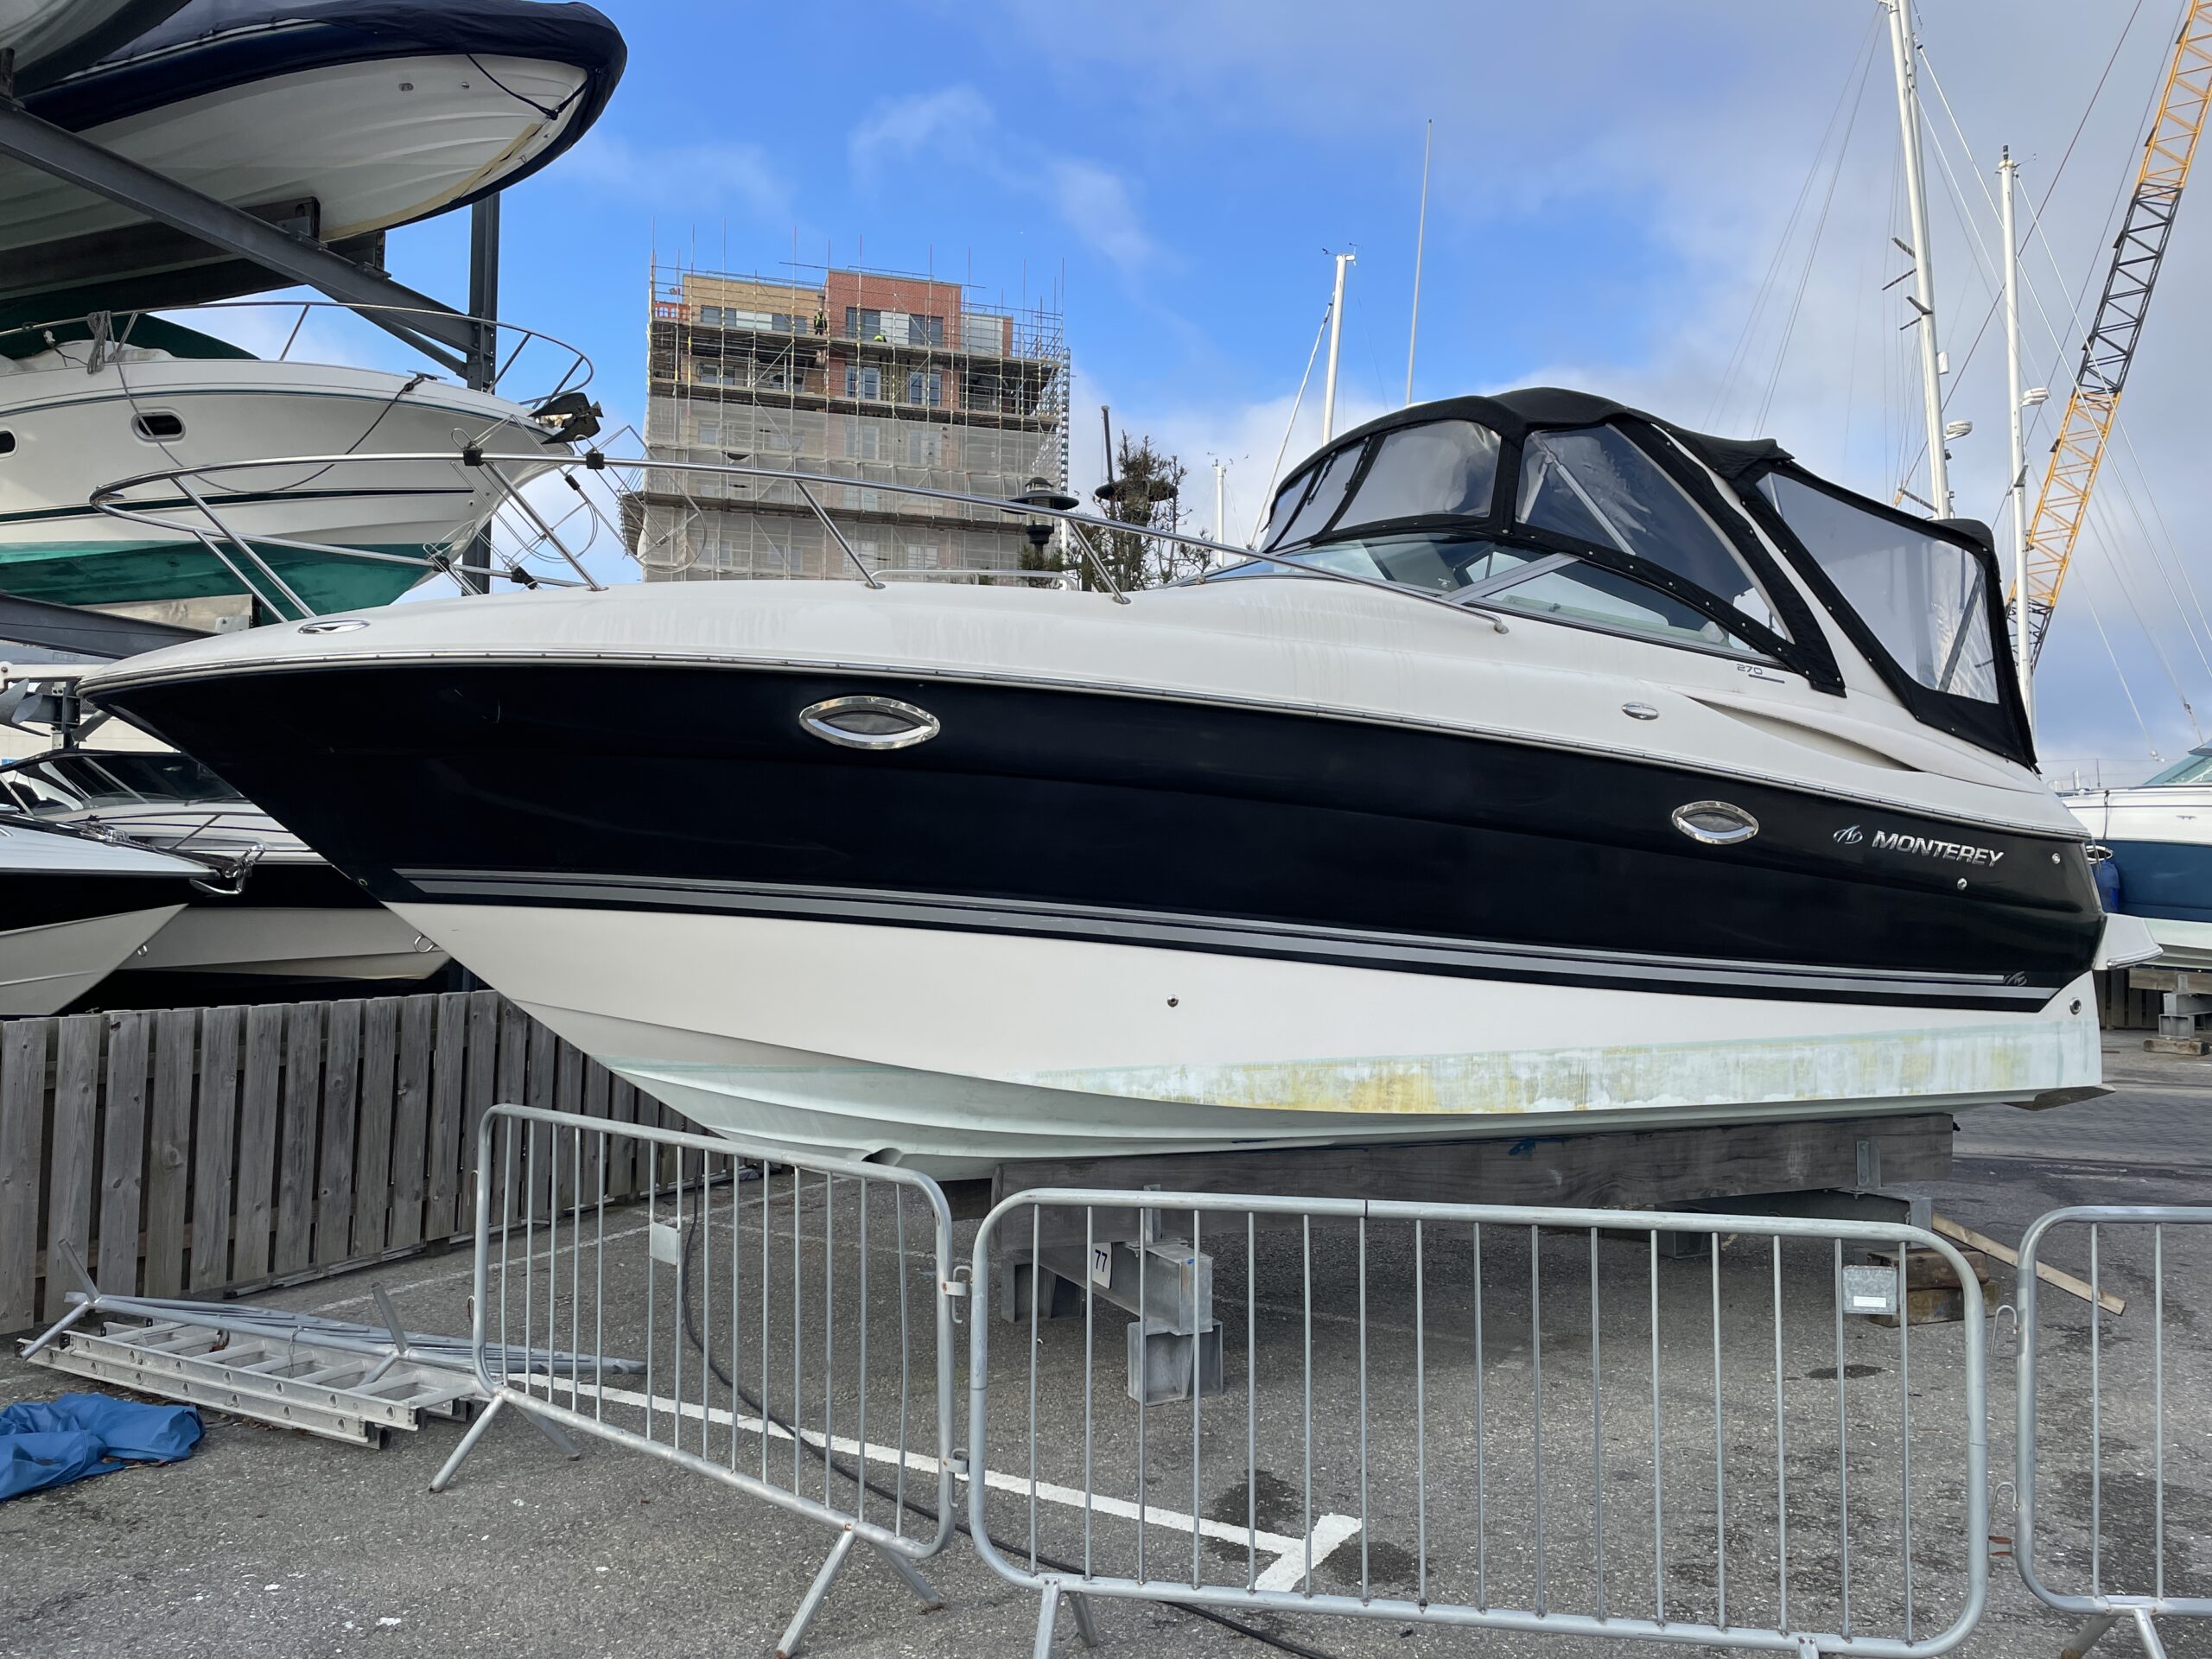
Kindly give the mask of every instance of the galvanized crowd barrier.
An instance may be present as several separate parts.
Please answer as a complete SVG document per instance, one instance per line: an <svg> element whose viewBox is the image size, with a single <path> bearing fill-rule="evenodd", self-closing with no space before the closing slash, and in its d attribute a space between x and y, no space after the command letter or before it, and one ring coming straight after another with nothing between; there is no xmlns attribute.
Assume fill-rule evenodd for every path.
<svg viewBox="0 0 2212 1659"><path fill-rule="evenodd" d="M512 1104L488 1110L479 1136L471 1356L488 1403L431 1484L442 1491L504 1409L518 1412L574 1457L573 1434L602 1440L706 1477L830 1529L836 1539L777 1649L792 1654L857 1541L870 1545L928 1606L939 1600L916 1566L942 1550L954 1530L952 1300L964 1290L951 1271L950 1211L934 1181L900 1169ZM641 1197L610 1205L609 1192Z"/></svg>
<svg viewBox="0 0 2212 1659"><path fill-rule="evenodd" d="M2031 1225L2020 1247L2017 1295L2018 1320L2016 1560L2024 1583L2042 1602L2083 1621L2064 1650L2067 1659L2079 1659L2116 1624L2126 1624L2147 1654L2164 1659L2155 1618L2212 1619L2212 1581L2200 1582L2196 1594L2180 1593L2170 1573L2167 1506L2170 1492L2201 1492L2212 1479L2212 1444L2205 1427L2212 1402L2202 1349L2188 1353L2175 1376L2184 1389L2185 1435L2170 1433L2167 1306L2168 1229L2212 1243L2212 1206L2089 1205L2051 1211ZM2038 1281L2050 1236L2060 1228L2086 1228L2087 1302L2057 1301L2076 1324L2055 1331ZM2046 1448L2040 1435L2039 1396L2059 1380L2051 1376L2053 1353L2078 1358L2069 1373L2077 1392L2086 1381L2088 1437ZM2139 1249L2147 1230L2150 1261L2129 1262L2129 1280L2151 1283L2147 1332L2138 1294L2133 1316L2123 1326L2105 1318L2107 1233L2116 1228ZM2087 1509L2087 1536L2055 1537L2042 1503L2049 1465L2064 1459L2059 1478L2076 1490L2064 1513L2077 1522ZM2046 1581L2052 1557L2062 1551L2087 1564L2088 1589L2061 1592ZM2123 1520L2115 1525L2106 1494L2116 1485ZM2147 1413L2149 1444L2146 1471L2141 1416ZM2127 1420L2119 1433L2109 1433L2115 1412ZM2117 1459L2107 1449L2107 1434L2126 1453Z"/></svg>
<svg viewBox="0 0 2212 1659"><path fill-rule="evenodd" d="M1986 1337L1980 1281L1950 1242L1899 1223L1040 1188L1007 1197L982 1220L973 1247L976 1292L1020 1265L1014 1311L1028 1337L994 1368L988 1319L970 1323L969 1531L987 1566L1041 1598L1035 1654L1047 1656L1064 1599L1090 1640L1092 1598L1766 1650L1909 1657L1955 1648L1980 1618L1987 1592ZM1963 1286L1963 1322L1917 1338L1904 1318L1911 1252L1933 1252ZM1099 1333L1103 1301L1142 1314L1122 1341ZM1158 1335L1177 1338L1188 1358L1166 1368L1148 1357ZM1166 1298L1146 1281L1189 1266Z"/></svg>

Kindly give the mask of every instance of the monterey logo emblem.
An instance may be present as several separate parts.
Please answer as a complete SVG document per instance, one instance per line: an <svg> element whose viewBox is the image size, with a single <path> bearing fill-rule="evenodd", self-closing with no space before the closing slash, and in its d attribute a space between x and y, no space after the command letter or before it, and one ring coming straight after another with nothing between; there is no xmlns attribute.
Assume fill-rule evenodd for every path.
<svg viewBox="0 0 2212 1659"><path fill-rule="evenodd" d="M1962 861L1992 868L2006 855L2003 850L1886 830L1876 830L1871 837L1871 850L1906 854L1947 861ZM1860 825L1855 823L1834 832L1833 840L1840 846L1857 846L1869 839Z"/></svg>

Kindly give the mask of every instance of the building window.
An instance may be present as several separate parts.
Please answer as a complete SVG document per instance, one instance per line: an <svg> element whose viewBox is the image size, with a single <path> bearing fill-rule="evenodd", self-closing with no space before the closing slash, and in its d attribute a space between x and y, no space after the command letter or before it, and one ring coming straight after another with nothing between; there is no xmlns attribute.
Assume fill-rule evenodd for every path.
<svg viewBox="0 0 2212 1659"><path fill-rule="evenodd" d="M881 428L873 420L852 419L844 423L844 454L847 458L868 461L880 460Z"/></svg>
<svg viewBox="0 0 2212 1659"><path fill-rule="evenodd" d="M913 405L936 407L940 404L942 395L942 377L938 372L909 372L906 379L906 403Z"/></svg>
<svg viewBox="0 0 2212 1659"><path fill-rule="evenodd" d="M700 326L720 327L722 322L722 308L716 306L702 306L697 308L696 321Z"/></svg>
<svg viewBox="0 0 2212 1659"><path fill-rule="evenodd" d="M849 365L845 372L845 393L847 397L878 400L881 398L881 372L878 367Z"/></svg>
<svg viewBox="0 0 2212 1659"><path fill-rule="evenodd" d="M722 441L720 423L703 421L698 423L696 443L701 446L709 447L718 446Z"/></svg>

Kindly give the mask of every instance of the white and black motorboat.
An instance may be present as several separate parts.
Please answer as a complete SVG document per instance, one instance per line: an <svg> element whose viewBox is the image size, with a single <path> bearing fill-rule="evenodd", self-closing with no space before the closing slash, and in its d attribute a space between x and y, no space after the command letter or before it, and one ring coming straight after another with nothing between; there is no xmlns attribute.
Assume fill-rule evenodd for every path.
<svg viewBox="0 0 2212 1659"><path fill-rule="evenodd" d="M299 982L395 982L424 980L446 966L447 955L337 871L278 823L189 757L169 753L69 748L0 765L0 804L48 826L96 833L111 843L191 859L196 881L186 903L119 965L133 974L160 976L165 988L189 978L194 994L213 1000L249 999Z"/></svg>
<svg viewBox="0 0 2212 1659"><path fill-rule="evenodd" d="M173 16L23 99L29 112L228 204L270 217L327 243L343 243L442 213L519 182L569 148L598 118L623 71L626 51L616 27L590 5L524 0L193 0ZM11 161L0 166L0 297L73 289L96 278L105 285L220 260L213 250L166 232L150 234L130 210ZM217 297L171 286L129 303Z"/></svg>
<svg viewBox="0 0 2212 1659"><path fill-rule="evenodd" d="M1018 1158L1949 1109L2094 1090L2101 1059L2090 974L2104 927L2081 829L2033 770L1986 531L1912 518L1811 476L1774 444L1708 439L1589 395L1547 390L1415 405L1338 439L1296 472L1277 498L1260 556L1205 580L1129 595L809 582L645 586L437 602L186 645L96 671L87 694L219 770L470 969L613 1070L712 1128L966 1173Z"/></svg>
<svg viewBox="0 0 2212 1659"><path fill-rule="evenodd" d="M137 954L184 909L194 891L191 883L209 873L203 864L158 852L48 828L0 812L0 1015L49 1015L69 1006Z"/></svg>

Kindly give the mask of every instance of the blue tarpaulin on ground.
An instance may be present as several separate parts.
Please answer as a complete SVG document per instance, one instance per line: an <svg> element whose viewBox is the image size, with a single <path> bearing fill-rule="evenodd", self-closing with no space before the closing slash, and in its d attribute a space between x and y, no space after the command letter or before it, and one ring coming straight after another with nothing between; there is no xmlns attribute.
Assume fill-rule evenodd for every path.
<svg viewBox="0 0 2212 1659"><path fill-rule="evenodd" d="M150 1405L87 1394L69 1394L48 1402L21 1402L0 1408L0 1500L118 1470L129 1461L170 1462L188 1456L204 1433L198 1411L192 1407Z"/></svg>

